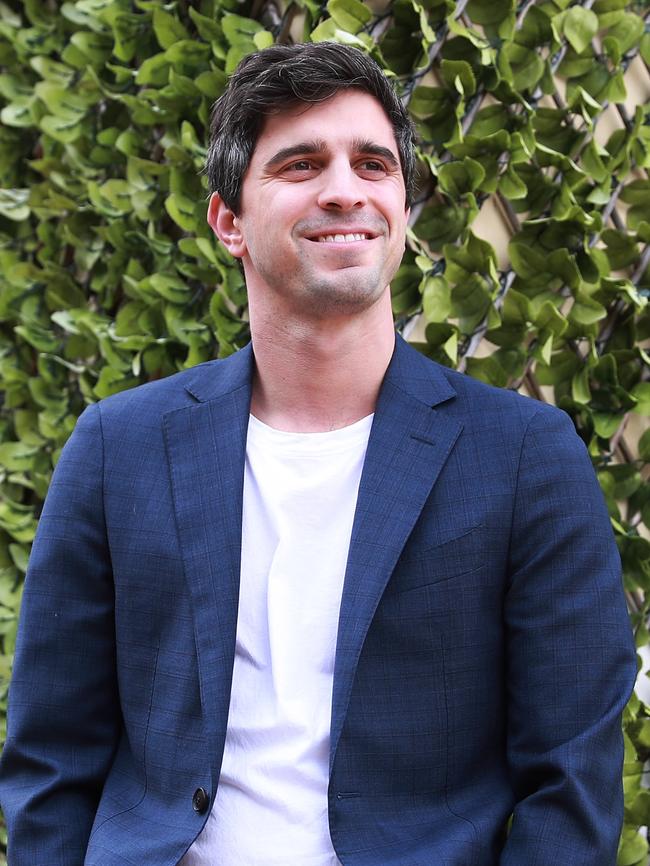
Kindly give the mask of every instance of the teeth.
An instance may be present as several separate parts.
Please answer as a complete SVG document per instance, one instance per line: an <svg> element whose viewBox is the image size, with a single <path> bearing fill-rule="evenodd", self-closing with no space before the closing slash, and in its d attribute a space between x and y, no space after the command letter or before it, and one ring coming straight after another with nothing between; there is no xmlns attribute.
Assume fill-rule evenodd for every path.
<svg viewBox="0 0 650 866"><path fill-rule="evenodd" d="M318 237L318 242L341 243L347 243L364 240L368 239L368 235L364 233L350 233L348 234L333 234L321 236Z"/></svg>

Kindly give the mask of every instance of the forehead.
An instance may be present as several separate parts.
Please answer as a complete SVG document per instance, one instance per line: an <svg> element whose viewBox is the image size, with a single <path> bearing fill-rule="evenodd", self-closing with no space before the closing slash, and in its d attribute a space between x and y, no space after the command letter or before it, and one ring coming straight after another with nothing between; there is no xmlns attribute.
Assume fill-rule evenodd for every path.
<svg viewBox="0 0 650 866"><path fill-rule="evenodd" d="M257 140L252 161L269 158L275 150L302 141L323 140L329 148L352 147L355 142L370 140L382 146L391 148L397 158L398 152L393 128L387 115L379 101L369 94L358 90L343 90L323 102L293 105L266 117Z"/></svg>

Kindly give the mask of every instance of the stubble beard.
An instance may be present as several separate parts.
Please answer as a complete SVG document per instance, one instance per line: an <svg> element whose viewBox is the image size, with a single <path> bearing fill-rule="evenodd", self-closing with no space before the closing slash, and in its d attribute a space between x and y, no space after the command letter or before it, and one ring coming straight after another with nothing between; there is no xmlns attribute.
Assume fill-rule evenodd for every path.
<svg viewBox="0 0 650 866"><path fill-rule="evenodd" d="M358 267L348 267L326 275L314 273L309 268L301 268L301 272L293 277L301 281L301 287L296 286L296 295L300 297L306 313L319 318L330 317L336 315L349 316L362 313L374 305L382 295L389 281L383 273L383 268L377 267L370 270Z"/></svg>
<svg viewBox="0 0 650 866"><path fill-rule="evenodd" d="M294 286L286 294L291 294L303 304L303 314L323 318L336 315L349 316L361 313L373 306L384 293L399 265L399 261L391 262L385 259L387 249L377 251L377 258L370 263L328 268L324 262L312 261L310 254L300 260L297 268L287 276L288 280L287 286ZM385 220L379 216L361 218L356 216L354 221L350 220L350 229L368 231L372 236L381 237L386 241L388 236L388 226ZM328 215L316 219L299 221L294 228L294 237L299 238L309 237L330 230L332 218ZM341 229L343 220L340 216L337 220L337 229Z"/></svg>
<svg viewBox="0 0 650 866"><path fill-rule="evenodd" d="M289 315L296 318L320 320L335 317L349 317L361 314L375 305L384 294L399 267L402 258L403 250L398 257L395 251L386 258L385 254L379 254L375 260L365 264L326 268L323 263L312 262L309 255L279 267L277 260L268 249L264 248L251 256L252 269L249 275L244 267L250 301L254 283L259 286L254 292L272 317Z"/></svg>

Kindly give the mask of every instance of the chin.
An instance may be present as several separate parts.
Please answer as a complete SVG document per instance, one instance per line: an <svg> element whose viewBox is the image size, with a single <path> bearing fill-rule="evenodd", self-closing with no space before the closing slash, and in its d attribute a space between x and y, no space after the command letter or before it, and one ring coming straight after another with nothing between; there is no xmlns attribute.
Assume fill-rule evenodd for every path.
<svg viewBox="0 0 650 866"><path fill-rule="evenodd" d="M382 295L387 283L378 288L378 284L374 280L371 284L351 277L349 280L325 280L314 282L307 286L306 296L312 314L316 312L322 315L360 313L373 306Z"/></svg>

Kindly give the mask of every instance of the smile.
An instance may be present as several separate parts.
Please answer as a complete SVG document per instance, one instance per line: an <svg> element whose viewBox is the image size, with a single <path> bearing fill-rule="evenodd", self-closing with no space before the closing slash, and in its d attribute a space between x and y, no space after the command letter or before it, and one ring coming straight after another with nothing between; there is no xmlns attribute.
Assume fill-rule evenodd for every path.
<svg viewBox="0 0 650 866"><path fill-rule="evenodd" d="M331 234L319 236L316 240L320 243L351 243L370 239L371 236L365 233L349 233L347 234Z"/></svg>

